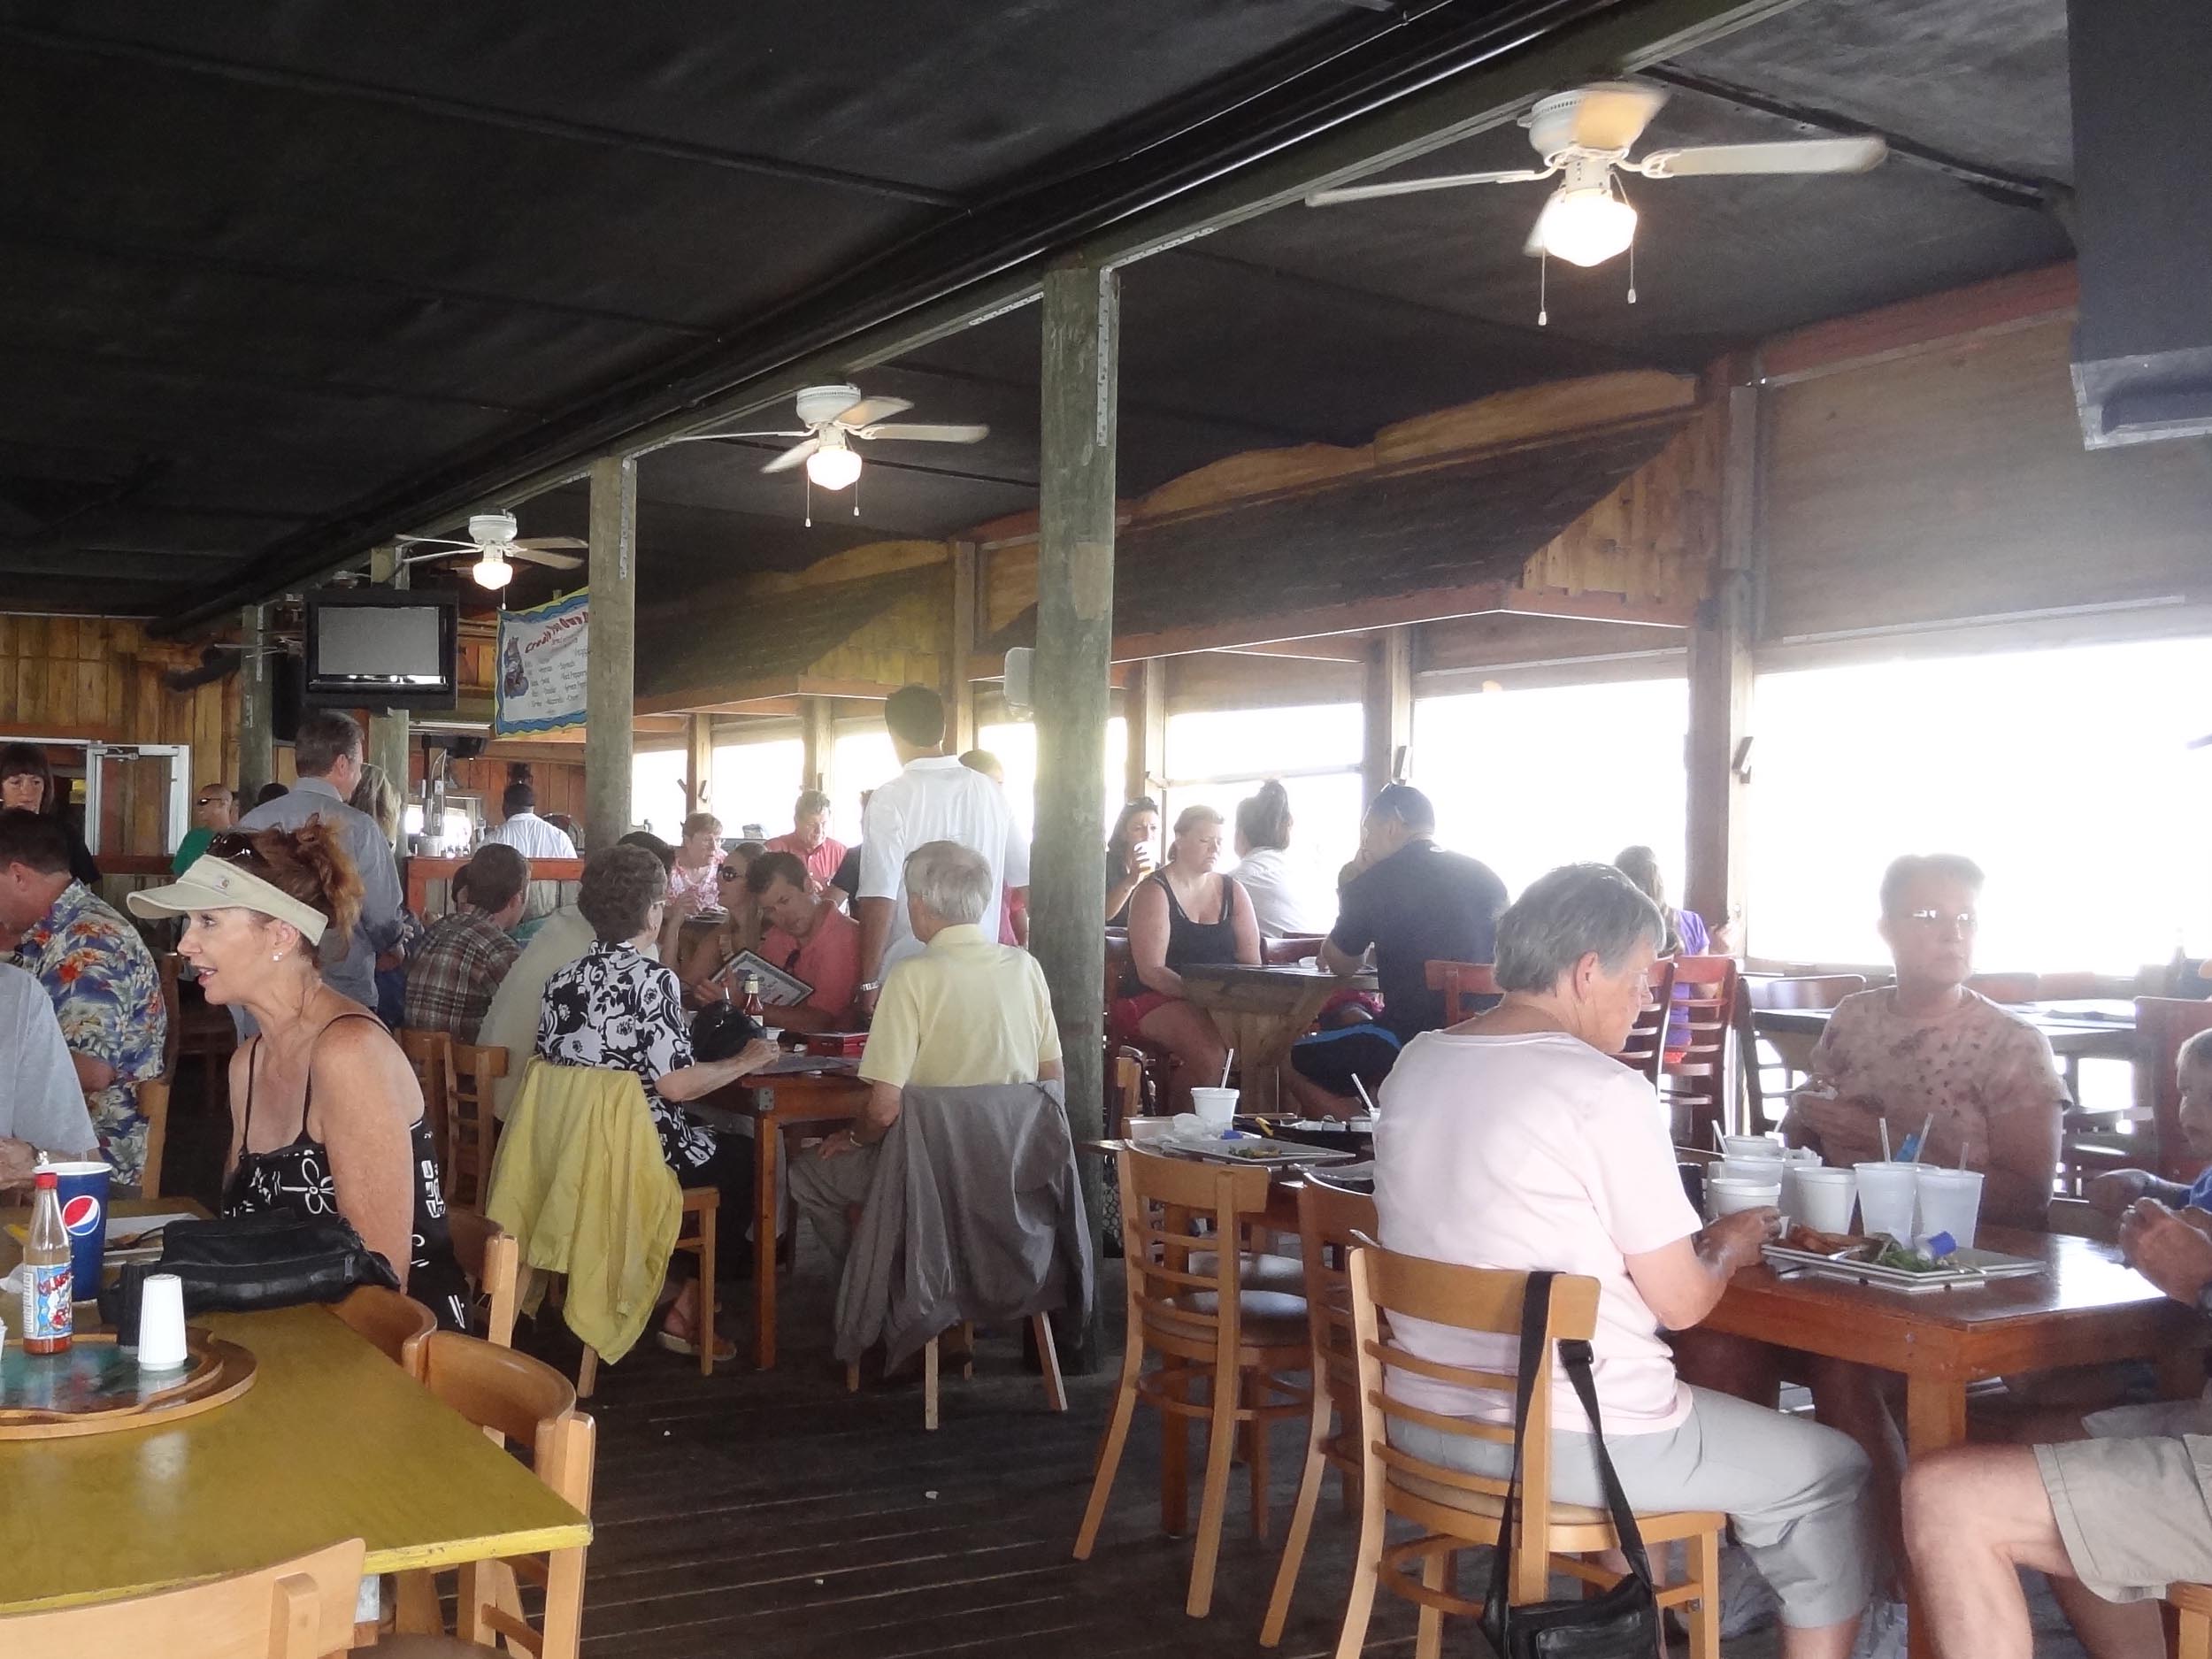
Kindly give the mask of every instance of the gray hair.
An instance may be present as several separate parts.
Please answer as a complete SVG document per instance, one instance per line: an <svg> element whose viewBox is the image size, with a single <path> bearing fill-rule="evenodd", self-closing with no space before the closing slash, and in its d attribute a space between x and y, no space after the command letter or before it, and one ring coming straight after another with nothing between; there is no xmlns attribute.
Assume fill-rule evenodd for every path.
<svg viewBox="0 0 2212 1659"><path fill-rule="evenodd" d="M955 841L941 840L926 843L910 853L903 866L904 891L932 914L951 926L979 923L994 896L993 872L985 857L972 849Z"/></svg>
<svg viewBox="0 0 2212 1659"><path fill-rule="evenodd" d="M1498 919L1494 971L1502 991L1546 993L1586 955L1595 953L1608 973L1619 972L1639 942L1647 941L1655 950L1663 947L1667 932L1659 909L1622 872L1611 865L1581 863L1555 869L1532 884Z"/></svg>

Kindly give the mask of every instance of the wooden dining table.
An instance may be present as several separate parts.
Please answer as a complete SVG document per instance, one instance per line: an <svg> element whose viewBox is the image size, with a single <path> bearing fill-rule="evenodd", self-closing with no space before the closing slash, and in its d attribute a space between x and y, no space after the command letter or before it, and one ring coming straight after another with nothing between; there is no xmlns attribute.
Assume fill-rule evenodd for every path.
<svg viewBox="0 0 2212 1659"><path fill-rule="evenodd" d="M2133 1061L2138 1055L2133 1004L2123 1000L2083 1000L2023 1004L2010 1009L2033 1024L2048 1039L2055 1055L2063 1062L2078 1064L2083 1058L2107 1058ZM1824 1030L1833 1010L1754 1009L1751 1018L1758 1033L1792 1033L1818 1036Z"/></svg>
<svg viewBox="0 0 2212 1659"><path fill-rule="evenodd" d="M1296 1039L1306 1032L1333 994L1346 988L1372 989L1376 981L1371 971L1340 977L1314 966L1202 964L1179 968L1187 1000L1211 1014L1225 1044L1236 1053L1241 1110L1258 1112L1276 1111L1279 1097L1279 1071Z"/></svg>
<svg viewBox="0 0 2212 1659"><path fill-rule="evenodd" d="M323 1306L302 1306L264 1312L197 1315L190 1322L249 1350L257 1363L251 1386L232 1402L177 1423L73 1438L0 1442L0 1615L138 1596L263 1566L357 1536L366 1543L366 1574L432 1569L588 1544L592 1523ZM174 1200L117 1201L117 1216L183 1210ZM0 1271L19 1254L13 1236L0 1230ZM20 1225L23 1210L0 1216Z"/></svg>

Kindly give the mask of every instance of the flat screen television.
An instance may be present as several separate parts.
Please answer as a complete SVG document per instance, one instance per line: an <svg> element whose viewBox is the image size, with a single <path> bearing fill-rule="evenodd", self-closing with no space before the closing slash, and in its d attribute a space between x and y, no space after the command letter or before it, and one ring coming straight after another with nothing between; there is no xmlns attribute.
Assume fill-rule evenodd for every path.
<svg viewBox="0 0 2212 1659"><path fill-rule="evenodd" d="M308 595L305 607L303 700L311 706L383 709L452 707L457 700L457 603L452 597L380 588L326 590Z"/></svg>

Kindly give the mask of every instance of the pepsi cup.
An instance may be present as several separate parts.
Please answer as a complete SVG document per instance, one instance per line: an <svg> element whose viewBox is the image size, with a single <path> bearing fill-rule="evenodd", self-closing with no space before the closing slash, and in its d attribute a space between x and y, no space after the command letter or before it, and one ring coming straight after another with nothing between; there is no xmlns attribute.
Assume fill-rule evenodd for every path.
<svg viewBox="0 0 2212 1659"><path fill-rule="evenodd" d="M101 1286L111 1170L103 1163L88 1161L53 1164L65 1232L70 1240L74 1300L89 1301L97 1297Z"/></svg>

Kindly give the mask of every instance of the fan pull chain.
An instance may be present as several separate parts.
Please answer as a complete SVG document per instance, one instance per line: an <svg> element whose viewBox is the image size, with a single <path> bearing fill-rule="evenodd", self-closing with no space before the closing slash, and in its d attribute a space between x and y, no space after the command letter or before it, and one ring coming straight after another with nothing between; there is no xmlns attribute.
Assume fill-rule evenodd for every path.
<svg viewBox="0 0 2212 1659"><path fill-rule="evenodd" d="M811 492L810 475L805 473L802 467L804 493L804 527L811 528Z"/></svg>
<svg viewBox="0 0 2212 1659"><path fill-rule="evenodd" d="M860 487L860 479L856 475L851 487L853 494L853 516L856 518L860 518L861 511L859 501Z"/></svg>
<svg viewBox="0 0 2212 1659"><path fill-rule="evenodd" d="M1628 249L1629 259L1629 273L1626 303L1632 305L1637 303L1637 294L1635 283L1635 248L1632 239Z"/></svg>
<svg viewBox="0 0 2212 1659"><path fill-rule="evenodd" d="M1540 308L1537 320L1540 326L1548 326L1548 250L1540 250Z"/></svg>

